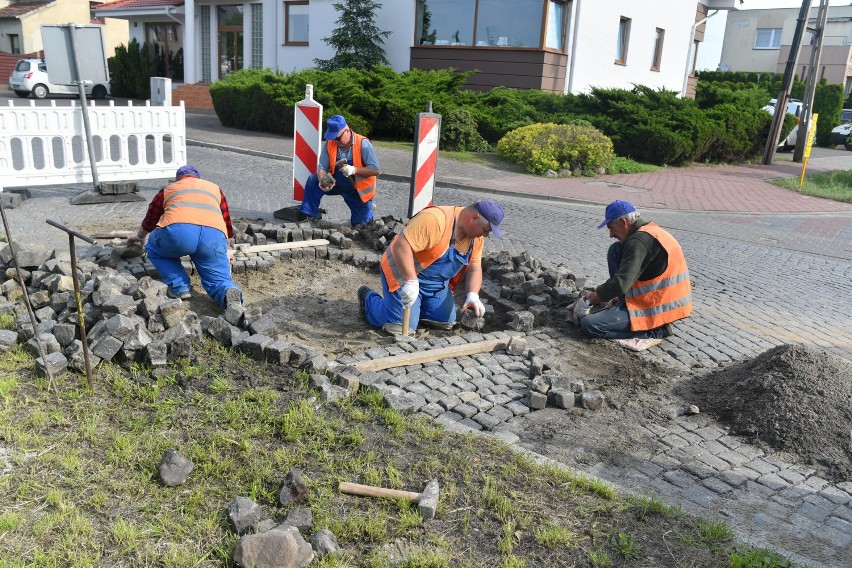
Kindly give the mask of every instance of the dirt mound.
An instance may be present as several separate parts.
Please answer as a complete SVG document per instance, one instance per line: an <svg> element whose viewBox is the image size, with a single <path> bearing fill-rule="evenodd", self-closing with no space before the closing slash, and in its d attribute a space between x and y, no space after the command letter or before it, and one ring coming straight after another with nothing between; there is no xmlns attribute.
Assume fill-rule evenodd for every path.
<svg viewBox="0 0 852 568"><path fill-rule="evenodd" d="M709 374L696 380L693 386L700 406L731 426L733 433L750 438L752 442L798 455L806 463L817 466L834 481L852 480L852 438L849 433L852 422L852 366L820 349L797 345L784 345L769 350L754 359Z"/></svg>

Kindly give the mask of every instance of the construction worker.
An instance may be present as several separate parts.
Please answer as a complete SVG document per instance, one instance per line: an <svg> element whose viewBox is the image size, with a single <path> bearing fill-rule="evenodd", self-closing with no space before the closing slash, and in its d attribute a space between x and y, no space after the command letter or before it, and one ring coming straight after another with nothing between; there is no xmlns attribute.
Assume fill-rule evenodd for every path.
<svg viewBox="0 0 852 568"><path fill-rule="evenodd" d="M322 147L319 159L317 174L311 175L305 183L304 198L300 208L301 213L309 219L315 220L320 218L319 204L324 195L341 195L351 212L350 222L353 227L359 224L365 224L373 219L373 199L375 195L377 177L380 173L380 168L373 146L367 138L354 132L347 124L343 116L335 115L327 120L327 127L324 137L327 142Z"/></svg>
<svg viewBox="0 0 852 568"><path fill-rule="evenodd" d="M662 338L673 334L672 323L690 315L692 311L692 298L688 267L682 249L673 236L655 223L642 220L639 213L631 203L617 199L606 207L605 218L598 228L607 227L611 238L618 240L608 249L607 260L610 278L585 297L588 306L602 305L603 309L579 319L580 328L591 336L612 339L629 350L640 351L659 344Z"/></svg>
<svg viewBox="0 0 852 568"><path fill-rule="evenodd" d="M181 257L188 255L197 269L203 288L212 299L224 307L242 302L241 290L231 279L230 261L228 253L228 240L234 236L227 202L225 196L216 184L202 179L196 168L191 165L180 166L176 173L176 181L159 191L152 200L137 235L128 238L128 244L140 244L149 236L146 247L147 256L157 269L162 279L168 286L168 297L187 300L191 297L190 279L181 263Z"/></svg>
<svg viewBox="0 0 852 568"><path fill-rule="evenodd" d="M483 277L481 260L484 238L490 233L502 237L499 226L504 217L503 209L495 200L484 199L466 207L429 207L422 210L409 221L401 235L395 238L382 256L380 276L383 292L382 296L363 285L358 291L358 299L362 317L371 325L393 331L401 328L405 308L410 308L409 332L415 330L421 321L427 325L447 329L456 321L456 308L452 293L458 283L465 277L467 294L462 310L472 309L479 318L485 314L485 308L479 297Z"/></svg>

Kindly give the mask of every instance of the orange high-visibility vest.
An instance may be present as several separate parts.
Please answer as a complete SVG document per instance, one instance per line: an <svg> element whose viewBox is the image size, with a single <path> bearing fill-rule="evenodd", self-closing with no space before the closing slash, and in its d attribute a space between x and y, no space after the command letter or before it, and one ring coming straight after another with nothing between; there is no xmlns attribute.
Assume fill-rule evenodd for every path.
<svg viewBox="0 0 852 568"><path fill-rule="evenodd" d="M363 177L355 174L355 186L362 203L366 203L372 199L375 195L377 176L371 176ZM353 165L358 168L363 167L361 152L361 144L365 137L354 132L350 131L353 138L352 145L352 153ZM327 149L329 157L330 173L334 174L337 157L338 146L334 140L327 141Z"/></svg>
<svg viewBox="0 0 852 568"><path fill-rule="evenodd" d="M211 182L190 176L186 176L164 188L164 213L157 224L158 227L163 227L176 223L187 223L215 228L220 230L227 236L227 230L221 210L221 192L219 187Z"/></svg>
<svg viewBox="0 0 852 568"><path fill-rule="evenodd" d="M647 223L637 230L646 232L658 241L668 254L668 264L666 270L658 277L648 280L637 280L626 293L625 297L632 331L650 330L689 316L692 310L691 286L687 264L681 248L675 238L655 223Z"/></svg>
<svg viewBox="0 0 852 568"><path fill-rule="evenodd" d="M449 248L454 228L453 220L457 217L456 210L461 208L444 206L436 208L444 213L446 220L444 231L438 243L432 248L424 251L414 252L414 260L415 270L418 274L445 254ZM381 268L388 284L389 291L394 292L399 289L404 279L399 271L390 246L383 253L381 261ZM471 245L471 258L480 255L484 244L484 237L475 237ZM461 281L468 266L464 266L449 282L450 291L454 291L457 284ZM395 238L405 238L402 234Z"/></svg>

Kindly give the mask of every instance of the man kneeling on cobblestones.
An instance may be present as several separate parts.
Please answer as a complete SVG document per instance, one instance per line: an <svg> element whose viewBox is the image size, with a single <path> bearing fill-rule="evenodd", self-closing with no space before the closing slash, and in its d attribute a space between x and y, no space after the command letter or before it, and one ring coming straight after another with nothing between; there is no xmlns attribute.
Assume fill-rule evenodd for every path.
<svg viewBox="0 0 852 568"><path fill-rule="evenodd" d="M410 308L409 328L415 331L420 321L435 328L450 325L456 321L456 309L452 291L464 277L468 293L462 310L472 309L478 318L485 314L485 308L478 295L482 282L482 267L481 260L484 238L490 233L501 238L499 226L505 216L502 207L494 200L484 199L466 207L427 207L415 215L407 224L401 235L397 236L383 254L380 275L383 291L382 296L363 285L357 292L362 315L370 325L378 327L392 326L401 330L404 308Z"/></svg>
<svg viewBox="0 0 852 568"><path fill-rule="evenodd" d="M599 306L599 312L591 309L589 314L577 319L582 330L592 336L614 340L625 348L640 351L659 344L662 338L673 334L671 323L689 316L692 311L691 288L687 264L681 248L673 236L655 223L642 220L639 213L631 203L617 199L606 207L605 219L597 228L608 227L611 238L618 239L608 249L607 260L610 278L585 297L580 299L576 307Z"/></svg>
<svg viewBox="0 0 852 568"><path fill-rule="evenodd" d="M151 201L147 214L136 236L128 238L128 244L141 244L150 233L146 247L147 255L169 288L168 295L173 298L187 299L191 298L190 279L181 262L181 256L189 256L197 269L203 288L212 299L222 306L241 303L241 290L231 279L230 260L228 254L228 239L234 236L227 202L225 196L217 185L202 179L194 165L184 165L176 171L176 181L159 191Z"/></svg>

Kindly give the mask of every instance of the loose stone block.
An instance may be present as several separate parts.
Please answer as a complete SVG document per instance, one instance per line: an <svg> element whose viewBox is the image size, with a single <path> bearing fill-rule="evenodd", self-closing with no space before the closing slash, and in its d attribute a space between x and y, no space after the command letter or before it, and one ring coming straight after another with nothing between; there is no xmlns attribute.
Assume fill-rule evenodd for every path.
<svg viewBox="0 0 852 568"><path fill-rule="evenodd" d="M66 358L62 353L55 352L53 353L49 353L43 358L39 356L36 360L36 375L40 377L45 377L49 375L55 377L67 372L68 366L68 362Z"/></svg>
<svg viewBox="0 0 852 568"><path fill-rule="evenodd" d="M574 406L575 396L573 392L567 390L557 389L552 389L547 394L547 402L552 406L564 409L572 408Z"/></svg>
<svg viewBox="0 0 852 568"><path fill-rule="evenodd" d="M586 392L581 395L581 407L591 410L598 410L604 405L604 396L602 392L598 390L595 390Z"/></svg>
<svg viewBox="0 0 852 568"><path fill-rule="evenodd" d="M264 351L266 361L281 365L285 365L289 362L292 348L292 345L283 340L277 340L265 346Z"/></svg>
<svg viewBox="0 0 852 568"><path fill-rule="evenodd" d="M548 398L546 394L540 392L530 391L527 405L533 410L537 410L544 409L547 404Z"/></svg>

